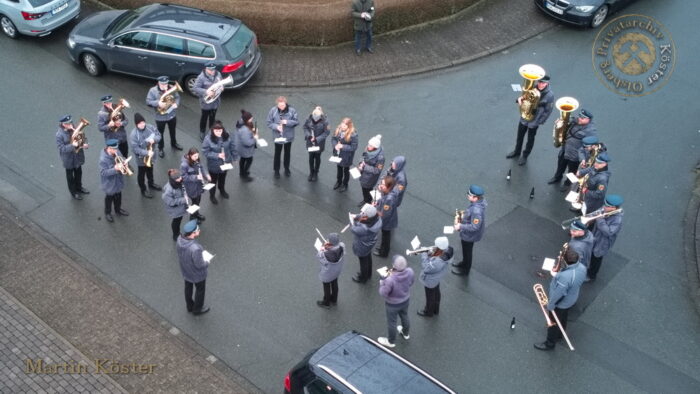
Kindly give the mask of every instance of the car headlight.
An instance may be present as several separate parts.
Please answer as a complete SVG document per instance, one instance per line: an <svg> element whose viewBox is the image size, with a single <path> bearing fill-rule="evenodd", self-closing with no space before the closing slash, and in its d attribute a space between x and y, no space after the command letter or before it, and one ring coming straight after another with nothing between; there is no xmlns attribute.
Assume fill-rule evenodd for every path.
<svg viewBox="0 0 700 394"><path fill-rule="evenodd" d="M578 11L583 12L587 12L585 13L592 11L595 7L596 6L588 5L584 5L582 6L575 6L574 8Z"/></svg>
<svg viewBox="0 0 700 394"><path fill-rule="evenodd" d="M72 49L74 48L76 44L74 40L73 39L69 37L67 40L67 44L70 49Z"/></svg>

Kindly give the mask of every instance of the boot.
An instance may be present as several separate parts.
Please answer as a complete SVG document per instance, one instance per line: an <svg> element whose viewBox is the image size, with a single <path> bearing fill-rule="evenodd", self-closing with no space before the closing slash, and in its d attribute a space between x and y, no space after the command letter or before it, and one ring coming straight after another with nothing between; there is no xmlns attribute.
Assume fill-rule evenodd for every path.
<svg viewBox="0 0 700 394"><path fill-rule="evenodd" d="M218 202L217 198L216 198L214 193L210 193L210 200L212 203L213 204L218 204Z"/></svg>
<svg viewBox="0 0 700 394"><path fill-rule="evenodd" d="M340 188L341 186L341 181L337 181L333 187L333 190L336 190Z"/></svg>
<svg viewBox="0 0 700 394"><path fill-rule="evenodd" d="M508 159L514 158L520 155L519 153L514 150L507 154L506 157Z"/></svg>

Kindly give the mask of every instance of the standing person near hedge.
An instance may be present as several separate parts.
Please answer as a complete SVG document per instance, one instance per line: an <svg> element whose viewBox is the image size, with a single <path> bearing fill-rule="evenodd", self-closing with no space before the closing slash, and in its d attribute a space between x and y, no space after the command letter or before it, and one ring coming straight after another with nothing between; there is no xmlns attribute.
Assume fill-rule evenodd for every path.
<svg viewBox="0 0 700 394"><path fill-rule="evenodd" d="M250 175L250 168L252 164L256 146L256 142L258 131L255 127L254 119L252 114L245 110L241 110L242 117L237 121L236 126L237 129L234 143L236 154L240 157L239 170L239 175L242 180L246 182L252 181L253 179Z"/></svg>
<svg viewBox="0 0 700 394"><path fill-rule="evenodd" d="M184 184L186 193L192 204L200 205L201 197L204 191L203 187L207 180L210 181L211 177L207 174L203 172L203 168L201 164L199 152L197 148L192 147L188 151L182 158L180 170L182 174ZM204 221L205 217L198 211L190 215L190 220L195 219L199 222Z"/></svg>
<svg viewBox="0 0 700 394"><path fill-rule="evenodd" d="M358 204L359 208L365 204L371 204L373 200L371 193L372 189L376 186L384 167L385 161L383 150L381 146L381 135L376 135L369 140L366 150L362 153L363 161L357 166L361 173L360 179L361 189L362 187L363 200Z"/></svg>
<svg viewBox="0 0 700 394"><path fill-rule="evenodd" d="M333 188L335 190L340 188L339 192L347 191L347 187L350 177L349 169L354 159L354 155L358 145L358 136L350 117L345 117L341 122L336 129L331 140L334 148L333 156L339 156L341 160L337 165L337 181Z"/></svg>
<svg viewBox="0 0 700 394"><path fill-rule="evenodd" d="M358 56L361 54L362 46L361 44L362 36L365 36L365 48L369 53L373 53L372 44L372 24L375 14L374 0L353 0L351 9L354 26L355 51Z"/></svg>
<svg viewBox="0 0 700 394"><path fill-rule="evenodd" d="M317 301L317 305L324 308L328 308L337 303L338 291L338 278L342 270L344 262L345 244L341 242L337 233L332 233L328 235L328 240L317 254L320 266L318 276L323 285L323 289L324 295L322 300Z"/></svg>
<svg viewBox="0 0 700 394"><path fill-rule="evenodd" d="M308 179L309 182L316 181L320 165L322 152L325 150L325 142L330 133L328 120L321 107L317 106L312 112L305 122L303 126L309 158L309 163L310 173Z"/></svg>
<svg viewBox="0 0 700 394"><path fill-rule="evenodd" d="M280 165L282 150L284 150L284 160L285 176L291 176L290 167L291 147L294 137L295 128L298 124L298 118L297 111L289 105L286 97L281 96L276 99L276 105L270 109L267 118L267 126L272 131L273 141L278 138L284 138L284 141L274 142L275 150L273 164L274 175L276 179L280 177Z"/></svg>
<svg viewBox="0 0 700 394"><path fill-rule="evenodd" d="M168 169L168 182L164 187L162 196L166 209L168 215L172 218L171 225L173 241L177 241L178 236L180 233L180 227L182 219L186 212L188 206L188 202L185 196L183 184L183 179L181 173L176 169Z"/></svg>
<svg viewBox="0 0 700 394"><path fill-rule="evenodd" d="M420 253L422 270L419 276L419 280L425 287L426 302L425 306L422 310L418 310L417 314L424 317L430 317L439 314L439 309L441 298L440 283L452 262L454 253L453 249L449 244L448 238L443 236L435 239L435 248L430 252Z"/></svg>
<svg viewBox="0 0 700 394"><path fill-rule="evenodd" d="M209 133L205 138L202 144L202 153L207 159L207 166L212 182L216 186L209 191L210 199L213 204L219 203L215 196L217 186L223 199L229 199L229 195L225 189L225 184L227 172L220 167L225 164L231 164L238 159L234 146L233 139L225 129L222 123L216 120Z"/></svg>

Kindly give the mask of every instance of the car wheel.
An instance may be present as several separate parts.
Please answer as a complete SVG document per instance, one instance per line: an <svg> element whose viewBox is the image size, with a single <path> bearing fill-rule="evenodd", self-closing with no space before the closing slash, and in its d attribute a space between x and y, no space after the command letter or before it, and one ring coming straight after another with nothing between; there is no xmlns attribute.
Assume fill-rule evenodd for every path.
<svg viewBox="0 0 700 394"><path fill-rule="evenodd" d="M15 26L11 20L7 17L3 15L1 16L0 17L0 25L4 34L9 37L15 39L13 38L17 38L18 34L17 30Z"/></svg>
<svg viewBox="0 0 700 394"><path fill-rule="evenodd" d="M592 28L596 28L602 24L605 20L608 15L608 10L609 10L607 5L602 5L594 14L591 21L591 26Z"/></svg>
<svg viewBox="0 0 700 394"><path fill-rule="evenodd" d="M90 53L82 54L82 63L85 69L90 75L94 76L98 76L104 72L104 65L102 61L96 56Z"/></svg>
<svg viewBox="0 0 700 394"><path fill-rule="evenodd" d="M184 78L184 85L185 89L189 94L193 96L197 96L194 89L195 84L197 77L196 75L189 75Z"/></svg>

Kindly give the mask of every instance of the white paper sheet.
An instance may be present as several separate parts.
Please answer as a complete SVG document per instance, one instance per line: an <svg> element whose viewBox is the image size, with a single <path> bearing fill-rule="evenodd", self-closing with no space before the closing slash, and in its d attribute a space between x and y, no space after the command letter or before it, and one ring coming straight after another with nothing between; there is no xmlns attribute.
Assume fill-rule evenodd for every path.
<svg viewBox="0 0 700 394"><path fill-rule="evenodd" d="M361 175L361 174L358 168L356 167L352 167L349 172L353 179L358 179Z"/></svg>
<svg viewBox="0 0 700 394"><path fill-rule="evenodd" d="M338 156L332 156L330 157L329 158L329 162L335 163L339 163L343 160Z"/></svg>
<svg viewBox="0 0 700 394"><path fill-rule="evenodd" d="M578 194L576 191L570 191L567 195L565 199L568 202L572 203L576 201L577 201L579 192Z"/></svg>
<svg viewBox="0 0 700 394"><path fill-rule="evenodd" d="M310 146L312 147L308 147L307 150L309 152L315 152L320 151L320 147L318 146Z"/></svg>
<svg viewBox="0 0 700 394"><path fill-rule="evenodd" d="M511 87L514 92L518 92L522 91L522 89L521 85L517 84L511 84Z"/></svg>
<svg viewBox="0 0 700 394"><path fill-rule="evenodd" d="M543 270L547 271L551 271L553 268L555 263L555 259L549 258L545 258L543 262L542 269Z"/></svg>
<svg viewBox="0 0 700 394"><path fill-rule="evenodd" d="M454 232L454 226L444 226L443 231L444 234L453 234Z"/></svg>
<svg viewBox="0 0 700 394"><path fill-rule="evenodd" d="M381 196L381 192L380 192L377 190L373 190L371 191L370 192L371 196L374 202L379 200Z"/></svg>
<svg viewBox="0 0 700 394"><path fill-rule="evenodd" d="M571 182L574 183L578 182L578 177L572 172L566 174L567 179Z"/></svg>
<svg viewBox="0 0 700 394"><path fill-rule="evenodd" d="M287 141L288 140L284 137L278 137L274 139L274 142L277 143L286 143Z"/></svg>
<svg viewBox="0 0 700 394"><path fill-rule="evenodd" d="M216 256L214 255L209 252L205 250L202 252L202 256L204 260L204 261L209 262Z"/></svg>
<svg viewBox="0 0 700 394"><path fill-rule="evenodd" d="M317 232L321 239L324 243L327 242L318 228L315 228L316 232Z"/></svg>
<svg viewBox="0 0 700 394"><path fill-rule="evenodd" d="M319 238L317 237L315 241L314 246L318 252L319 251L320 251L323 245L323 244Z"/></svg>
<svg viewBox="0 0 700 394"><path fill-rule="evenodd" d="M233 165L230 163L226 163L222 165L221 164L220 169L223 171L227 171L233 169Z"/></svg>
<svg viewBox="0 0 700 394"><path fill-rule="evenodd" d="M187 209L187 211L189 214L193 214L199 210L199 206L195 204L192 204L194 205L190 205Z"/></svg>
<svg viewBox="0 0 700 394"><path fill-rule="evenodd" d="M348 213L349 217L349 225L353 226L352 225L354 220L354 214L350 212Z"/></svg>
<svg viewBox="0 0 700 394"><path fill-rule="evenodd" d="M385 278L389 275L389 271L388 267L384 266L376 270L376 272L381 276L379 277Z"/></svg>
<svg viewBox="0 0 700 394"><path fill-rule="evenodd" d="M414 251L420 247L420 241L417 235L416 235L411 242L411 246Z"/></svg>
<svg viewBox="0 0 700 394"><path fill-rule="evenodd" d="M203 187L204 190L207 191L215 187L215 184L213 183L206 183L208 184L204 184Z"/></svg>
<svg viewBox="0 0 700 394"><path fill-rule="evenodd" d="M267 141L266 140L262 138L258 138L257 141L257 146L261 148L267 147L268 145Z"/></svg>

